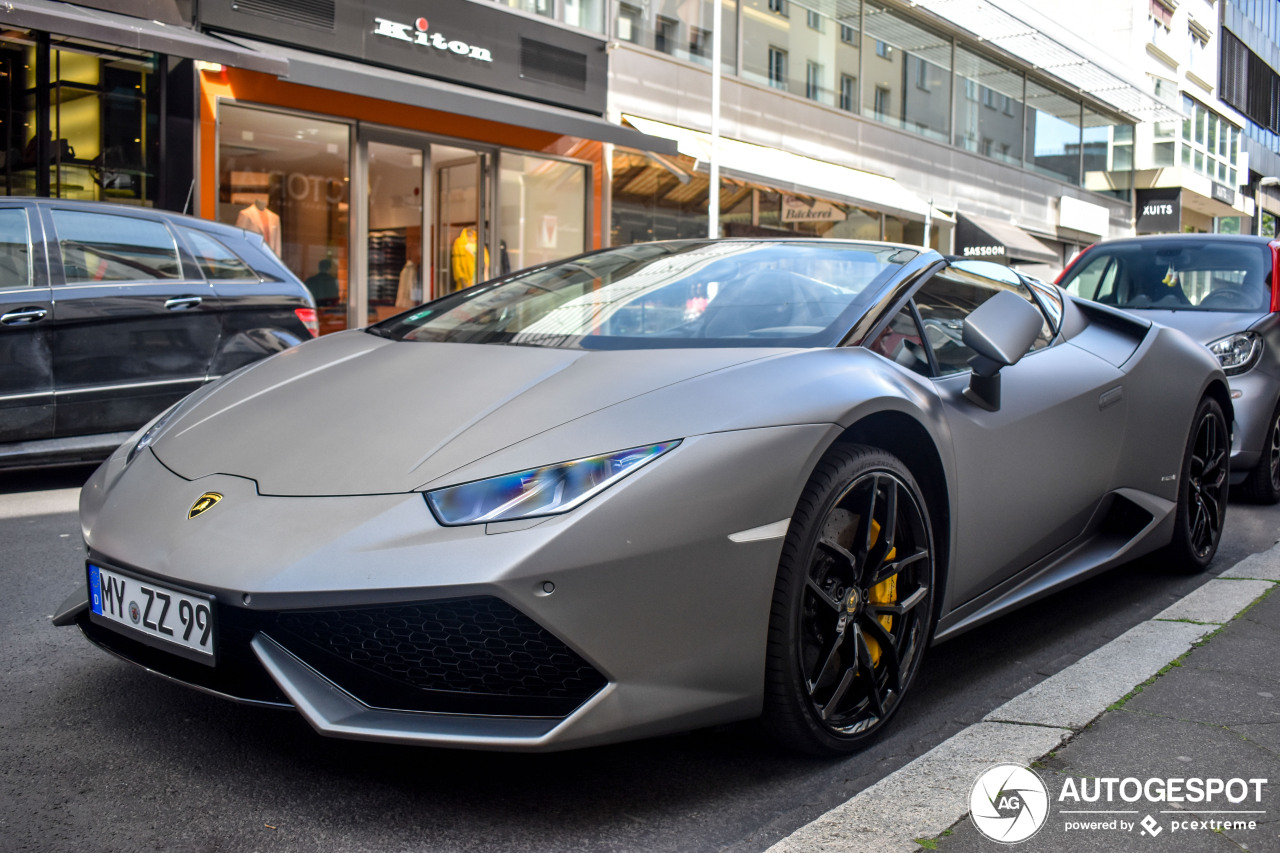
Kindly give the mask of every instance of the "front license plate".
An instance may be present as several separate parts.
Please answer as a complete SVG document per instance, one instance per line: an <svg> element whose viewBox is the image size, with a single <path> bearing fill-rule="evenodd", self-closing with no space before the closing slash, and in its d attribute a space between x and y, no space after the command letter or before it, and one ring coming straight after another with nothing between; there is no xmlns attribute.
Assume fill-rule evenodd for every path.
<svg viewBox="0 0 1280 853"><path fill-rule="evenodd" d="M88 572L91 611L98 621L125 627L126 632L147 643L211 665L215 662L214 599L210 596L185 592L89 563Z"/></svg>

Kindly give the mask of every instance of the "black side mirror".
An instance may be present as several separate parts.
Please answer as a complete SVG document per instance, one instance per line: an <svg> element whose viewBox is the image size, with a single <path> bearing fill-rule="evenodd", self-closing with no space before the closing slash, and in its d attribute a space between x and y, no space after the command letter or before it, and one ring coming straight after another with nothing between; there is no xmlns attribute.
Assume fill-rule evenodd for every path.
<svg viewBox="0 0 1280 853"><path fill-rule="evenodd" d="M1011 291L1001 291L989 299L964 320L962 342L976 353L969 362L973 372L964 397L990 412L1000 409L1000 369L1015 364L1025 355L1042 329L1044 319L1039 311L1026 299Z"/></svg>

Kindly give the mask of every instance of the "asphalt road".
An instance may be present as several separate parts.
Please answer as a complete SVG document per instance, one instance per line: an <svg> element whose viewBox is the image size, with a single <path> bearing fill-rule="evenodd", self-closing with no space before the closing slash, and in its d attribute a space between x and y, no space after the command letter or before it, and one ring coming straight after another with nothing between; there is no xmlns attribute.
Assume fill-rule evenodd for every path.
<svg viewBox="0 0 1280 853"><path fill-rule="evenodd" d="M374 745L322 739L293 713L240 707L164 681L96 650L73 629L54 629L49 616L83 574L82 551L75 513L76 489L90 471L0 474L0 803L0 851L559 851L759 851L933 746L1020 692L1151 616L1244 556L1269 548L1280 535L1280 509L1232 503L1220 556L1207 573L1194 577L1171 574L1152 560L1129 564L930 650L911 695L886 736L857 756L835 762L800 758L776 751L749 722L613 747L542 756L491 754Z"/></svg>

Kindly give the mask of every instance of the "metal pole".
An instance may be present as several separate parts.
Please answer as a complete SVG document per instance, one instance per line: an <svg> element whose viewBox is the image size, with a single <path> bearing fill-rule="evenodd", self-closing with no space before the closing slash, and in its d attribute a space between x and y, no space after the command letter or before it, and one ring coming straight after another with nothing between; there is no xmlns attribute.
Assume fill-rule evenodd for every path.
<svg viewBox="0 0 1280 853"><path fill-rule="evenodd" d="M722 0L710 0L714 5L712 25L712 67L711 118L711 146L709 165L708 238L715 239L719 237L720 198L719 187L719 152L722 48L721 37Z"/></svg>

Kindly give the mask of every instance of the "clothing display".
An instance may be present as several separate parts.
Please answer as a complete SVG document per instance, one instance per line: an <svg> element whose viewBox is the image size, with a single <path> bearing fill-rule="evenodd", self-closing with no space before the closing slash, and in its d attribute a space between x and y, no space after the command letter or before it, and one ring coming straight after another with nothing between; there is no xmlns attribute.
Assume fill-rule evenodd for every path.
<svg viewBox="0 0 1280 853"><path fill-rule="evenodd" d="M255 200L255 203L239 211L236 222L236 226L263 236L264 241L278 257L281 253L280 216L267 208L263 202Z"/></svg>
<svg viewBox="0 0 1280 853"><path fill-rule="evenodd" d="M407 260L400 273L395 305L399 308L411 307L420 301L419 277L418 268L413 260Z"/></svg>
<svg viewBox="0 0 1280 853"><path fill-rule="evenodd" d="M397 305L402 271L406 263L406 236L402 229L371 231L368 238L368 302L373 305Z"/></svg>
<svg viewBox="0 0 1280 853"><path fill-rule="evenodd" d="M463 229L452 245L452 264L453 282L456 289L468 287L476 283L476 254L477 233L475 227L468 227ZM483 278L488 279L489 261L489 251L484 248L484 268L482 272Z"/></svg>

